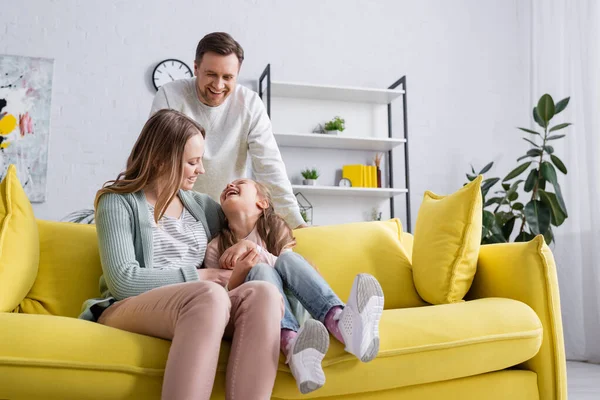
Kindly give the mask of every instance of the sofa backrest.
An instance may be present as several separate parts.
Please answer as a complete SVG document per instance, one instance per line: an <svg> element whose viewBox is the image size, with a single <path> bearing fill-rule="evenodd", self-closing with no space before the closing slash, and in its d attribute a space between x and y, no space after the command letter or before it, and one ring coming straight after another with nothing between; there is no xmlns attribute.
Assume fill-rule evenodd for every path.
<svg viewBox="0 0 600 400"><path fill-rule="evenodd" d="M384 309L390 309L421 306L427 305L419 296L414 285L411 265L412 235L403 233L401 223L397 218L388 221L366 222L305 228L293 231L298 243L295 250L315 265L337 294L344 301L348 298L355 275L363 272L370 273L378 279L383 289L385 297Z"/></svg>
<svg viewBox="0 0 600 400"><path fill-rule="evenodd" d="M370 222L307 228L294 231L298 244L295 250L314 264L340 297L344 300L348 297L354 276L361 272L370 273L379 279L385 294L385 309L426 305L417 294L413 281L409 254L412 247L412 237L404 232L398 219L382 222ZM32 288L25 299L19 305L17 312L37 314L48 314L75 317L79 315L83 301L100 295L98 285L102 270L98 250L95 225L54 222L38 220L40 240L40 259L38 275Z"/></svg>

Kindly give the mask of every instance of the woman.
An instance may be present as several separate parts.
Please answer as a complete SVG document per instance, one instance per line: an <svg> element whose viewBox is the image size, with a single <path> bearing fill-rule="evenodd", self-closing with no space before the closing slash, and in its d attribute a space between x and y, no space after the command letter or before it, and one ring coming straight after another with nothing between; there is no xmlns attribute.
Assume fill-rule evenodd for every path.
<svg viewBox="0 0 600 400"><path fill-rule="evenodd" d="M126 170L113 181L108 181L97 194L95 202L97 231L103 274L100 280L102 299L91 299L85 302L82 318L131 332L172 340L165 371L162 393L162 399L209 399L214 381L221 341L224 335L233 339L231 354L228 362L226 395L228 399L269 399L273 387L278 363L280 322L283 315L283 299L274 285L262 282L248 282L228 292L219 284L221 271L198 270L202 263L208 241L219 232L224 220L220 206L206 195L191 191L198 174L203 174L204 129L181 113L171 110L160 110L147 121L128 159Z"/></svg>

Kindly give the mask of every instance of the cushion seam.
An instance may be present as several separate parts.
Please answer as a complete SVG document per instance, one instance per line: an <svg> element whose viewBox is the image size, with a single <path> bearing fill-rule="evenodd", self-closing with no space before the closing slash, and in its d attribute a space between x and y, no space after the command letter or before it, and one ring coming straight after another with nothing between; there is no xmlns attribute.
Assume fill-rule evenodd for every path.
<svg viewBox="0 0 600 400"><path fill-rule="evenodd" d="M164 369L149 368L125 365L121 364L111 364L106 366L90 363L78 361L65 361L38 359L15 357L0 357L0 365L6 365L32 367L48 367L68 369L79 369L95 371L120 372L151 375L156 376L162 376L164 373Z"/></svg>
<svg viewBox="0 0 600 400"><path fill-rule="evenodd" d="M422 345L410 347L399 350L380 351L378 358L386 358L432 351L444 350L498 341L504 341L525 340L534 339L543 334L543 328L540 327L530 331L506 334L499 334L483 336L474 340L472 339L459 340L451 342L446 342L442 344L430 345ZM329 360L323 360L323 367L346 361L356 359L352 355L348 354Z"/></svg>

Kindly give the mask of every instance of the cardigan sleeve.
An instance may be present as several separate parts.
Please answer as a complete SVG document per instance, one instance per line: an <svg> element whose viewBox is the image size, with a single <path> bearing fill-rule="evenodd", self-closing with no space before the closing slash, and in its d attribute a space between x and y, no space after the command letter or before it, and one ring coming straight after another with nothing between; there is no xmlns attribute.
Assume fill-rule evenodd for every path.
<svg viewBox="0 0 600 400"><path fill-rule="evenodd" d="M133 212L121 195L108 193L100 198L96 212L96 223L100 256L105 280L111 294L118 300L138 295L152 289L166 285L199 280L198 273L195 267L144 268L136 258L134 239L135 230Z"/></svg>

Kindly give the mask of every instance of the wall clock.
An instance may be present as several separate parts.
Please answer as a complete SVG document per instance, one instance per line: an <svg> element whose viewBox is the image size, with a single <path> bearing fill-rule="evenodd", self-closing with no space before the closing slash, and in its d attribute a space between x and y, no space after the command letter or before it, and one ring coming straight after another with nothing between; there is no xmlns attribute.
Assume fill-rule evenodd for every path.
<svg viewBox="0 0 600 400"><path fill-rule="evenodd" d="M152 83L156 90L166 83L181 79L189 78L193 77L191 69L182 61L175 59L166 59L157 64L152 74Z"/></svg>

